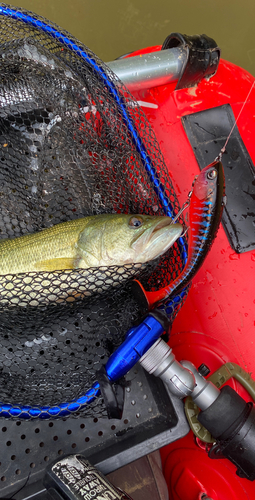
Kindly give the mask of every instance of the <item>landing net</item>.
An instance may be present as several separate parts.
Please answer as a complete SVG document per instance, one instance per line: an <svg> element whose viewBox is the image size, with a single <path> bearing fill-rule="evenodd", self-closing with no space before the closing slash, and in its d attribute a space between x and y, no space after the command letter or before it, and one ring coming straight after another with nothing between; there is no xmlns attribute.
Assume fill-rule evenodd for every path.
<svg viewBox="0 0 255 500"><path fill-rule="evenodd" d="M106 213L138 213L154 215L173 215L179 211L179 205L156 138L143 112L127 89L101 60L73 36L47 20L25 10L0 4L0 70L1 74L0 97L0 238L12 238L35 232L58 223L85 216ZM163 287L178 275L183 267L184 247L176 242L173 247L156 262L152 262L141 268L136 266L114 267L102 270L80 270L49 273L34 273L0 276L0 401L14 406L29 405L53 405L77 398L88 390L94 381L96 371L122 342L128 329L140 320L141 312L131 293L131 281L136 277L148 289L153 290ZM101 398L97 398L85 411L104 415L105 411ZM183 301L183 295L172 309L172 320Z"/></svg>

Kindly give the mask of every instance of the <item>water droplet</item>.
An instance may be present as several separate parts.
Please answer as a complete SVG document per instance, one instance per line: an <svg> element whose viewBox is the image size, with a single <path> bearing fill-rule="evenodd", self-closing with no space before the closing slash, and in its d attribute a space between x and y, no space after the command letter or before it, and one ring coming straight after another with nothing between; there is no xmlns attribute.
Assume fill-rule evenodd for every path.
<svg viewBox="0 0 255 500"><path fill-rule="evenodd" d="M231 260L239 260L240 257L239 254L235 253L231 254L229 256L230 261Z"/></svg>
<svg viewBox="0 0 255 500"><path fill-rule="evenodd" d="M212 282L214 278L213 278L212 274L208 271L206 271L206 274L207 280L210 284Z"/></svg>
<svg viewBox="0 0 255 500"><path fill-rule="evenodd" d="M31 169L34 170L38 170L39 167L38 163L38 159L36 158L32 158L31 161L30 166L31 164Z"/></svg>
<svg viewBox="0 0 255 500"><path fill-rule="evenodd" d="M212 319L217 316L217 312L215 311L212 315L208 317L208 319Z"/></svg>

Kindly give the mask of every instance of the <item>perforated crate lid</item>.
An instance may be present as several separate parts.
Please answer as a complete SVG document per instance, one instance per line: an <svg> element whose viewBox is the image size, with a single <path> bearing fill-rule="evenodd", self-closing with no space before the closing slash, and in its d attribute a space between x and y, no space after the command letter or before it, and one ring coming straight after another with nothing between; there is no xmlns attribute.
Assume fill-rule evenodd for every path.
<svg viewBox="0 0 255 500"><path fill-rule="evenodd" d="M22 500L31 496L38 500L46 495L42 481L46 466L52 461L63 455L75 453L81 453L95 465L105 474L117 469L136 459L184 436L189 430L184 413L182 401L170 395L161 381L153 376L149 376L140 366L135 366L127 376L127 380L131 381L131 385L125 389L125 402L123 416L121 420L94 417L88 418L82 417L48 421L12 421L1 419L0 425L1 441L2 445L0 449L0 475L1 497L9 497L13 495L16 500Z"/></svg>

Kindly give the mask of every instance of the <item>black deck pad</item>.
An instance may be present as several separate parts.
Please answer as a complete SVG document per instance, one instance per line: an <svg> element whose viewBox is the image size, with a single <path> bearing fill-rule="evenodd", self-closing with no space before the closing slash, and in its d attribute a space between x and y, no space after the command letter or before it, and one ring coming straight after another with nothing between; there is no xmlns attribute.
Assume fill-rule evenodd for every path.
<svg viewBox="0 0 255 500"><path fill-rule="evenodd" d="M226 183L227 204L223 213L223 224L232 248L238 253L246 252L255 249L255 169L252 161L242 139L237 126L236 125L226 147L226 151L223 155L222 161L224 168ZM228 104L182 117L182 122L200 168L202 169L213 161L219 154L224 145L235 120L231 106Z"/></svg>

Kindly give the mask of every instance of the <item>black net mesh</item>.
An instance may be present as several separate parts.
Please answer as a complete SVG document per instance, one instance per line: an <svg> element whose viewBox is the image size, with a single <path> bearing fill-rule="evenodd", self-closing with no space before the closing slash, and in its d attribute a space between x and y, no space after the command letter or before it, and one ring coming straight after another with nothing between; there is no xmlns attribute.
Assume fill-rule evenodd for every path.
<svg viewBox="0 0 255 500"><path fill-rule="evenodd" d="M6 15L8 7L0 3L0 65L1 69L0 104L0 238L12 238L82 216L117 212L165 215L161 192L176 212L179 206L155 136L143 113L127 90L103 62L86 47L55 25L33 14L34 23L29 22L31 13L15 7ZM87 390L95 379L95 372L123 340L128 329L140 319L139 309L130 292L130 284L135 275L149 289L162 288L179 273L183 265L180 248L177 243L160 260L141 267L133 266L105 268L98 271L77 270L0 276L0 401L16 405L53 405L76 398ZM142 160L135 133L141 139L158 183L157 189ZM99 398L88 408L88 412L103 414L104 409ZM100 72L110 81L115 93L109 90ZM130 122L135 132L130 133ZM123 117L123 108L129 119ZM76 53L70 45L77 47Z"/></svg>

